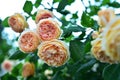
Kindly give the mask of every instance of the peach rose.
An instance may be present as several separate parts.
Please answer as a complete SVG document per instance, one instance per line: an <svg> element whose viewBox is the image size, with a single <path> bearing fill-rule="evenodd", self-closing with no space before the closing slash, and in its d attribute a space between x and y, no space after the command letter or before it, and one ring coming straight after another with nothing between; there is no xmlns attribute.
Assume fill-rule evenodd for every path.
<svg viewBox="0 0 120 80"><path fill-rule="evenodd" d="M28 77L32 75L34 75L35 71L35 67L33 63L26 62L23 66L22 73L23 78L24 77Z"/></svg>
<svg viewBox="0 0 120 80"><path fill-rule="evenodd" d="M42 42L38 48L38 55L40 58L41 59L50 66L54 66L57 67L62 65L66 63L68 60L70 56L68 48L62 41L54 39L54 40Z"/></svg>
<svg viewBox="0 0 120 80"><path fill-rule="evenodd" d="M35 51L40 43L39 39L37 35L34 31L28 30L27 30L23 32L22 33L20 36L18 40L19 47L21 51L27 53Z"/></svg>
<svg viewBox="0 0 120 80"><path fill-rule="evenodd" d="M53 17L53 13L51 11L40 9L42 10L38 10L35 21L37 24L40 20L48 18L52 18Z"/></svg>
<svg viewBox="0 0 120 80"><path fill-rule="evenodd" d="M16 32L17 32L21 33L27 26L28 28L28 24L25 19L20 13L17 13L9 17L8 22L9 26Z"/></svg>
<svg viewBox="0 0 120 80"><path fill-rule="evenodd" d="M13 66L13 62L9 60L4 60L6 61L3 61L2 65L1 65L4 70L8 71L8 72L12 70Z"/></svg>
<svg viewBox="0 0 120 80"><path fill-rule="evenodd" d="M37 25L37 32L39 36L40 41L48 41L54 39L58 39L60 37L61 33L60 27L57 22L52 19L42 19L44 20L40 20L40 21Z"/></svg>

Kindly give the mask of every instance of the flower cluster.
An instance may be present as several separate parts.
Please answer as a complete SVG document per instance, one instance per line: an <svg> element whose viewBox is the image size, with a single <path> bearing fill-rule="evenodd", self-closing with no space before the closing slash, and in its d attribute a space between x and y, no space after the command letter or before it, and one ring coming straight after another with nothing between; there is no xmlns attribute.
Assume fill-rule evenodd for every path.
<svg viewBox="0 0 120 80"><path fill-rule="evenodd" d="M18 39L18 41L19 47L22 52L27 53L33 52L38 49L38 55L40 58L41 59L46 63L51 66L53 66L57 67L63 65L68 60L70 56L68 47L65 44L65 43L59 40L58 40L62 33L62 29L61 31L60 26L57 21L54 20L54 16L53 13L47 10L38 10L37 15L36 13L35 21L37 28L35 30L25 29L28 27L29 29L27 21L25 21L25 19L22 15L17 13L17 17L16 14L12 16L10 16L9 21L8 19L9 24L13 29L14 31L18 32L22 33L21 34ZM24 72L23 73L24 75Z"/></svg>
<svg viewBox="0 0 120 80"><path fill-rule="evenodd" d="M95 57L97 59L101 61L101 62L114 63L119 63L120 61L120 37L119 39L120 35L120 16L115 15L114 11L113 11L109 9L105 9L107 10L102 10L98 12L99 20L98 24L99 22L100 24L100 29L98 33L99 33L98 37L94 40L92 42L92 50L91 48L92 53ZM101 30L102 28L102 32Z"/></svg>

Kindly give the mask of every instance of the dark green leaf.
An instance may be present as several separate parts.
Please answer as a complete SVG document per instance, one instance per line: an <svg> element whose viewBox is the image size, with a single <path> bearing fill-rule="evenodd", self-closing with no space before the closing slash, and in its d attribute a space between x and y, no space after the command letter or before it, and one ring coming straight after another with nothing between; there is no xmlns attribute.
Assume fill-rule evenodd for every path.
<svg viewBox="0 0 120 80"><path fill-rule="evenodd" d="M73 19L77 19L78 17L77 13L76 13L72 15Z"/></svg>
<svg viewBox="0 0 120 80"><path fill-rule="evenodd" d="M90 52L92 45L91 47L91 42L90 41L86 43L85 44L85 53Z"/></svg>
<svg viewBox="0 0 120 80"><path fill-rule="evenodd" d="M18 79L14 76L8 73L5 74L5 75L1 77L1 80L16 80Z"/></svg>
<svg viewBox="0 0 120 80"><path fill-rule="evenodd" d="M62 0L53 0L53 3L60 2Z"/></svg>
<svg viewBox="0 0 120 80"><path fill-rule="evenodd" d="M81 20L81 24L85 27L93 27L94 25L94 21L87 13L83 12Z"/></svg>
<svg viewBox="0 0 120 80"><path fill-rule="evenodd" d="M36 0L35 4L34 5L37 9L40 5L42 0Z"/></svg>
<svg viewBox="0 0 120 80"><path fill-rule="evenodd" d="M9 57L9 59L13 59L14 60L18 59L21 60L25 58L28 54L26 54L20 51L16 51L14 54Z"/></svg>
<svg viewBox="0 0 120 80"><path fill-rule="evenodd" d="M63 10L68 3L68 0L61 0L58 6L57 11L60 12Z"/></svg>
<svg viewBox="0 0 120 80"><path fill-rule="evenodd" d="M103 76L104 80L114 80L112 79L116 80L120 80L120 64L112 64L114 65L109 65L105 68L103 72Z"/></svg>
<svg viewBox="0 0 120 80"><path fill-rule="evenodd" d="M30 15L33 8L33 5L31 1L26 1L23 8L24 12L28 13Z"/></svg>
<svg viewBox="0 0 120 80"><path fill-rule="evenodd" d="M71 58L75 61L82 60L83 59L85 54L84 53L84 43L83 43L78 40L72 40L74 41L70 41L70 48Z"/></svg>
<svg viewBox="0 0 120 80"><path fill-rule="evenodd" d="M16 76L21 75L22 67L22 63L19 64L13 68L12 73L15 77Z"/></svg>
<svg viewBox="0 0 120 80"><path fill-rule="evenodd" d="M64 10L64 8L68 5L69 5L73 2L75 1L73 0L61 0L58 6L57 11L60 12L63 10Z"/></svg>
<svg viewBox="0 0 120 80"><path fill-rule="evenodd" d="M88 73L96 62L96 60L95 59L92 59L86 63L87 63L81 64L81 66L77 69L76 73L74 74L74 78L73 78L74 80L79 80L81 78L81 80L87 80L88 78L87 79L84 79L84 77L83 76L85 76L85 73ZM89 75L86 76L86 77L89 77ZM92 73L93 74L93 73ZM83 79L82 78L83 78ZM90 80L90 79L89 79ZM91 80L92 80L92 79Z"/></svg>
<svg viewBox="0 0 120 80"><path fill-rule="evenodd" d="M82 27L77 25L69 25L69 27L68 28L64 28L63 31L63 32L62 36L67 37L69 37L70 36L72 32L85 32L85 28Z"/></svg>
<svg viewBox="0 0 120 80"><path fill-rule="evenodd" d="M7 17L2 21L2 25L5 27L9 27L8 20L9 17Z"/></svg>
<svg viewBox="0 0 120 80"><path fill-rule="evenodd" d="M108 3L108 5L115 8L119 8L120 7L120 3L119 3L115 1L111 3Z"/></svg>

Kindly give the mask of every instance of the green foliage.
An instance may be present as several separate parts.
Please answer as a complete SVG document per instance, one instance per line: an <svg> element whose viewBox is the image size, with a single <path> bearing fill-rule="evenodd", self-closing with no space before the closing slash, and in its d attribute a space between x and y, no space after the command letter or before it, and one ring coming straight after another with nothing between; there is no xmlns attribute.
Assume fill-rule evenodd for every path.
<svg viewBox="0 0 120 80"><path fill-rule="evenodd" d="M6 17L4 20L3 22L2 20L2 25L5 27L9 27L8 22L8 18L10 17Z"/></svg>
<svg viewBox="0 0 120 80"><path fill-rule="evenodd" d="M78 40L72 40L74 41L70 41L70 46L71 58L75 61L81 60L84 59L85 54L84 53L84 43L83 43Z"/></svg>
<svg viewBox="0 0 120 80"><path fill-rule="evenodd" d="M120 64L112 64L114 65L109 65L104 68L103 74L104 80L114 80L112 79L116 80L120 80L120 74L119 70L120 68Z"/></svg>
<svg viewBox="0 0 120 80"><path fill-rule="evenodd" d="M18 50L19 51L17 51L12 55L9 57L9 59L16 60L16 59L21 60L25 58L28 54L22 52Z"/></svg>
<svg viewBox="0 0 120 80"><path fill-rule="evenodd" d="M81 24L85 27L93 27L94 25L94 20L89 16L90 15L85 12L83 12L81 19Z"/></svg>
<svg viewBox="0 0 120 80"><path fill-rule="evenodd" d="M35 4L34 5L37 9L40 5L42 0L36 0Z"/></svg>
<svg viewBox="0 0 120 80"><path fill-rule="evenodd" d="M26 1L23 8L24 12L28 13L30 15L33 8L33 5L31 1Z"/></svg>

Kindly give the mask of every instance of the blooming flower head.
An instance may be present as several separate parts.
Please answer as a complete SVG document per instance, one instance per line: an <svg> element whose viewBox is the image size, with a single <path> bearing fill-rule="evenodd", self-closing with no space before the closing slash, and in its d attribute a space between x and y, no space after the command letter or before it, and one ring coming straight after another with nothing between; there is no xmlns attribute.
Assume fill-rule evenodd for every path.
<svg viewBox="0 0 120 80"><path fill-rule="evenodd" d="M111 21L106 27L103 33L102 47L106 52L106 53L110 58L111 56L111 59L116 61L119 62L120 62L120 17L119 16L117 17L112 20Z"/></svg>
<svg viewBox="0 0 120 80"><path fill-rule="evenodd" d="M103 38L97 38L96 40L92 41L92 50L91 48L92 53L96 59L102 62L113 63L115 62L108 56L107 55L105 51L106 50L103 50L101 45L102 39Z"/></svg>
<svg viewBox="0 0 120 80"><path fill-rule="evenodd" d="M8 22L9 26L16 32L17 32L21 33L27 26L28 28L28 25L25 19L21 14L17 13L9 17Z"/></svg>
<svg viewBox="0 0 120 80"><path fill-rule="evenodd" d="M40 20L40 21L37 25L37 31L40 41L48 41L54 39L58 39L60 37L61 33L60 27L57 22L52 19L44 19Z"/></svg>
<svg viewBox="0 0 120 80"><path fill-rule="evenodd" d="M12 70L13 66L13 62L9 60L5 60L4 62L3 60L2 67L3 69L9 72L10 71Z"/></svg>
<svg viewBox="0 0 120 80"><path fill-rule="evenodd" d="M34 31L28 30L27 30L23 32L22 33L19 38L18 41L19 47L21 51L27 53L32 52L36 50L39 44L39 39L37 35Z"/></svg>
<svg viewBox="0 0 120 80"><path fill-rule="evenodd" d="M99 20L98 23L101 27L104 27L116 16L113 10L109 9L104 9L106 10L102 10L98 11Z"/></svg>
<svg viewBox="0 0 120 80"><path fill-rule="evenodd" d="M22 71L22 76L24 77L28 77L32 75L34 75L35 69L35 67L33 63L26 62L23 66Z"/></svg>
<svg viewBox="0 0 120 80"><path fill-rule="evenodd" d="M62 65L66 63L66 62L69 58L70 56L68 48L62 41L54 39L54 40L42 42L38 48L38 55L40 58L41 59L50 66L54 66L57 67Z"/></svg>
<svg viewBox="0 0 120 80"><path fill-rule="evenodd" d="M53 17L53 13L51 11L40 9L42 10L38 10L35 21L37 24L40 20L48 18L52 18Z"/></svg>

